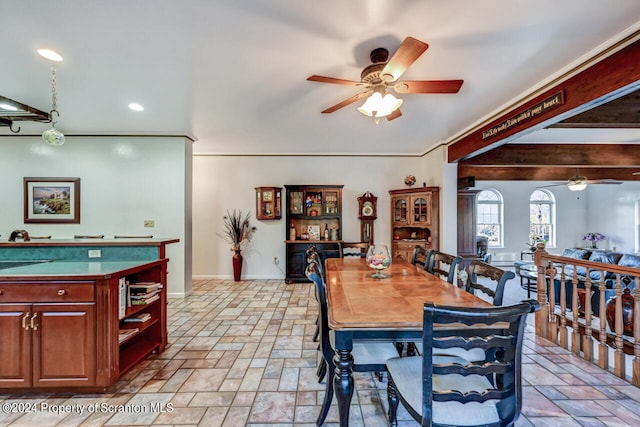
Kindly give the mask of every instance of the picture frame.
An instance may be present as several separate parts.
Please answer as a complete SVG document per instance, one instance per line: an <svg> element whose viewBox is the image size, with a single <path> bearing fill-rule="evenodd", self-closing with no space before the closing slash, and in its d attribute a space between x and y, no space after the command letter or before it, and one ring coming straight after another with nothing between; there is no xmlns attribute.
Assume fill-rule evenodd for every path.
<svg viewBox="0 0 640 427"><path fill-rule="evenodd" d="M308 235L309 233L309 240L320 240L320 226L318 225L308 225L307 230Z"/></svg>
<svg viewBox="0 0 640 427"><path fill-rule="evenodd" d="M80 178L76 177L23 177L24 189L24 223L80 223Z"/></svg>

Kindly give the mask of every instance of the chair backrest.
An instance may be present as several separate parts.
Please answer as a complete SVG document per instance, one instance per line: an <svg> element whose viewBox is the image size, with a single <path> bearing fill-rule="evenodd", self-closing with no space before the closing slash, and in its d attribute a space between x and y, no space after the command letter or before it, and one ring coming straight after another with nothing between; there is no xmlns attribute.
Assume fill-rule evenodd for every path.
<svg viewBox="0 0 640 427"><path fill-rule="evenodd" d="M319 255L315 246L311 245L306 251L306 264L305 273L309 279L310 273L318 273L321 277L324 275L323 270L321 259Z"/></svg>
<svg viewBox="0 0 640 427"><path fill-rule="evenodd" d="M341 257L354 257L365 258L370 243L364 242L342 242L340 246Z"/></svg>
<svg viewBox="0 0 640 427"><path fill-rule="evenodd" d="M423 392L422 413L422 425L440 424L455 425L512 425L520 414L522 405L521 364L522 344L527 314L539 309L538 301L528 300L512 306L472 308L437 306L429 302L424 304L423 348L433 348L433 351L424 351L422 357ZM434 354L438 355L438 349L448 349L462 347L468 350L481 348L487 356L485 361L464 364L449 360L434 360ZM456 403L476 402L480 404L453 406ZM442 325L450 324L443 332Z"/></svg>
<svg viewBox="0 0 640 427"><path fill-rule="evenodd" d="M437 251L434 251L430 258L430 267L426 270L431 273L446 279L449 283L453 283L457 268L462 261L462 257Z"/></svg>
<svg viewBox="0 0 640 427"><path fill-rule="evenodd" d="M427 251L425 247L421 245L416 245L414 248L413 254L412 256L411 263L415 265L419 265L423 267L426 267L426 263Z"/></svg>
<svg viewBox="0 0 640 427"><path fill-rule="evenodd" d="M474 260L469 264L468 271L468 279L465 287L468 292L476 295L476 291L480 291L492 299L492 303L497 306L502 305L505 286L507 281L515 277L515 273L512 271L503 270L493 265L488 264L478 260Z"/></svg>

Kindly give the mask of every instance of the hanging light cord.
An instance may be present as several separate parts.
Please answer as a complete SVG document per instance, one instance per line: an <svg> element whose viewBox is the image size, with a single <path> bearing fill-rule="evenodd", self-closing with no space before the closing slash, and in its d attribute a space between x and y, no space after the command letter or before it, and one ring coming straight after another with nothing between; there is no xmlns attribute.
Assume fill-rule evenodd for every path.
<svg viewBox="0 0 640 427"><path fill-rule="evenodd" d="M59 118L59 112L57 109L57 86L56 71L54 66L53 65L51 69L52 75L52 108L50 112L51 121L54 126L56 122L53 118L54 111Z"/></svg>

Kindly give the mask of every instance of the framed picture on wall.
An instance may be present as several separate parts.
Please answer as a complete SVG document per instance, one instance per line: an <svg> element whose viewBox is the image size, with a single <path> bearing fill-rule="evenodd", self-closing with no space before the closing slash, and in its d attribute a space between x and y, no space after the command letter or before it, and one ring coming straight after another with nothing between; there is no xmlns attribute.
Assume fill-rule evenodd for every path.
<svg viewBox="0 0 640 427"><path fill-rule="evenodd" d="M80 223L80 178L75 177L71 178L24 177L24 223Z"/></svg>

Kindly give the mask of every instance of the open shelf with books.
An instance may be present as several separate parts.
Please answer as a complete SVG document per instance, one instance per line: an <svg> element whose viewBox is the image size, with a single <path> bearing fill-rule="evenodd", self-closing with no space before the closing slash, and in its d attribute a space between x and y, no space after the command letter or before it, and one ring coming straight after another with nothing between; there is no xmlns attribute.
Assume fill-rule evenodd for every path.
<svg viewBox="0 0 640 427"><path fill-rule="evenodd" d="M166 280L165 264L152 269L142 271L119 278L120 295L119 304L119 325L118 329L119 341L119 372L123 374L153 352L162 352L167 342L166 317L166 290L164 284Z"/></svg>

